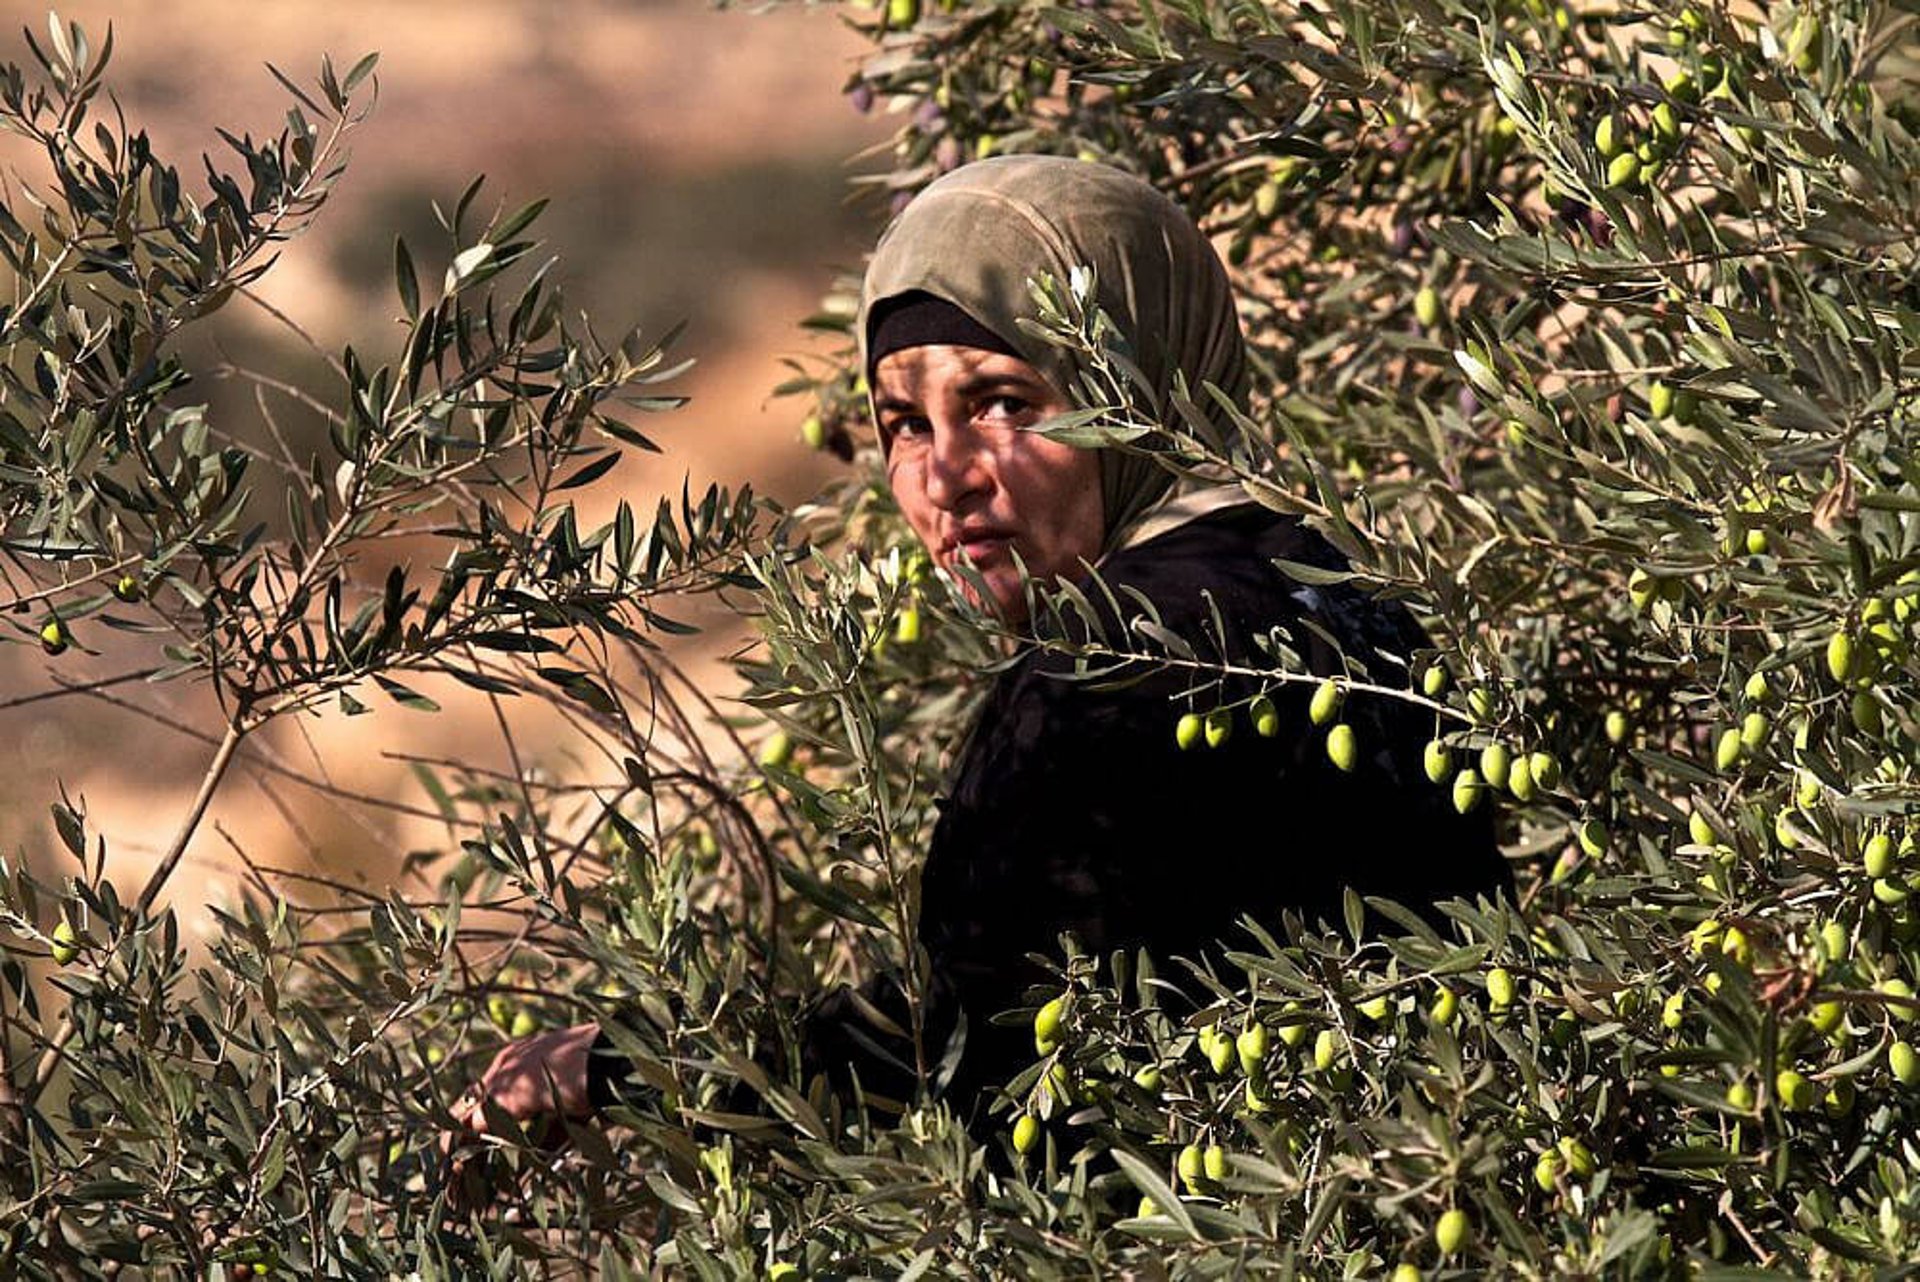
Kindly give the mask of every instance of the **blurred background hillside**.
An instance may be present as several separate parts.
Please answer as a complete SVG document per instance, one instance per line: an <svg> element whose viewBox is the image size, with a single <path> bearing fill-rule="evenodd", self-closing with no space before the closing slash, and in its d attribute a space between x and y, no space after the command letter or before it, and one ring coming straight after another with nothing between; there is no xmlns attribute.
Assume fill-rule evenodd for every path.
<svg viewBox="0 0 1920 1282"><path fill-rule="evenodd" d="M799 442L800 404L769 397L789 358L815 351L796 321L815 309L840 269L856 267L884 212L847 198L859 152L885 135L887 122L855 113L841 93L861 42L827 9L719 10L702 0L122 0L62 5L98 45L112 24L115 51L106 82L128 118L191 181L201 153L223 147L215 127L262 136L279 130L289 99L264 64L310 85L325 53L342 72L366 51L380 52L378 108L353 139L351 165L315 228L289 245L256 292L333 352L347 342L384 357L395 345L392 238L405 235L430 280L448 257L432 202L450 210L471 177L486 174L478 212L553 198L537 228L574 309L587 311L607 337L634 323L651 335L686 322L675 353L699 363L667 389L692 398L687 408L638 423L666 452L627 460L584 501L596 513L621 494L645 502L691 485L746 483L790 502L807 495L837 464ZM345 794L423 797L403 756L506 761L488 708L468 699L433 717L383 707L373 717L313 719L253 746L259 757L227 783L174 891L183 910L218 892L238 848L259 860L384 881L415 837L404 820L339 802ZM132 885L169 837L209 755L190 727L211 724L197 690L184 683L128 695L172 726L103 699L69 695L0 711L0 847L53 871L47 807L63 780L111 844L115 880ZM325 364L265 309L237 300L218 317L216 349L198 353L200 369L225 360L325 388ZM49 658L20 645L0 653L0 687L16 701L62 681L92 681L136 666L142 652L101 642L102 654ZM258 428L251 390L231 381L201 380L187 397L208 402L213 423L239 434ZM734 630L693 642L686 659L702 681L723 692ZM8 61L28 62L22 25L44 40L46 9L16 4L0 32ZM20 140L0 134L10 207L41 171ZM563 755L565 730L548 725L521 749Z"/></svg>

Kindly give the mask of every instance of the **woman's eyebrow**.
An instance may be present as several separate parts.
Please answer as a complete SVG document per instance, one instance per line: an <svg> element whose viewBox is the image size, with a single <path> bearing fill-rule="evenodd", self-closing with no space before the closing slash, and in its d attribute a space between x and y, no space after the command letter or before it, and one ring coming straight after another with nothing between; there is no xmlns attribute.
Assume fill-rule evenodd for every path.
<svg viewBox="0 0 1920 1282"><path fill-rule="evenodd" d="M1011 388L1032 394L1044 391L1046 385L1039 380L1022 374L1009 372L999 373L976 373L963 379L955 389L960 396L969 398L1004 389Z"/></svg>

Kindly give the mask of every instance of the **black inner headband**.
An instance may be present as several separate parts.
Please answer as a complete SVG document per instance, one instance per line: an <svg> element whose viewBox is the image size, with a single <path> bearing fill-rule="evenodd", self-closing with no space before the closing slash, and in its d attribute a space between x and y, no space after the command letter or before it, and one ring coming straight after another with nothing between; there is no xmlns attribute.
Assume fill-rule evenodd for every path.
<svg viewBox="0 0 1920 1282"><path fill-rule="evenodd" d="M1004 338L949 301L923 291L911 291L876 302L869 312L868 376L871 384L872 372L882 358L896 351L917 346L946 345L970 347L1016 357L1021 354Z"/></svg>

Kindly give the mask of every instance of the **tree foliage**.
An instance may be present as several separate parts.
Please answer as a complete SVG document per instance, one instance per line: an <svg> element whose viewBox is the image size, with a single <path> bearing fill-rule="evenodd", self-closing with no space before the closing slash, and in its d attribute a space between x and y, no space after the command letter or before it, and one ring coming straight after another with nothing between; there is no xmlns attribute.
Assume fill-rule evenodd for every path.
<svg viewBox="0 0 1920 1282"><path fill-rule="evenodd" d="M1920 1242L1915 827L1920 482L1910 448L1920 365L1913 16L1879 0L1638 10L1543 1L892 4L845 13L874 43L848 94L901 112L890 168L868 181L897 200L970 155L1038 149L1129 167L1172 194L1226 247L1260 369L1243 445L1223 457L1185 404L1143 405L1082 281L1036 282L1035 321L1098 371L1068 432L1236 473L1256 498L1307 519L1347 553L1354 576L1418 609L1436 644L1406 672L1351 667L1337 693L1431 709L1430 772L1461 806L1494 806L1522 887L1516 904L1449 905L1445 931L1383 906L1403 929L1255 920L1212 961L1062 955L1030 1070L1006 1085L1003 1134L981 1144L935 1104L892 1117L799 1078L792 1012L830 981L897 973L910 1005L926 975L909 928L941 764L1005 641L997 637L913 555L868 450L819 502L783 515L728 493L583 530L562 494L646 439L611 411L623 396L658 408L661 349L568 327L536 270L512 299L481 287L528 256L532 209L471 228L472 190L450 217L447 276L436 294L397 247L398 353L339 356L324 448L276 457L196 413L171 338L243 288L325 196L370 63L322 80L271 144L232 140L244 172L191 197L136 132L82 128L104 61L66 27L7 77L1 118L45 147L55 178L35 219L0 219L16 284L0 421L8 566L20 640L59 650L108 625L159 639L156 674L207 681L222 697L210 782L259 724L329 702L350 715L424 669L570 709L604 774L424 772L450 836L442 901L325 902L262 877L209 958L184 955L157 876L135 899L114 888L75 808L54 808L73 876L7 868L8 1268L74 1277L117 1261L202 1273L217 1263L348 1274L521 1271L804 1276L1600 1275L1893 1274ZM649 1088L614 1128L503 1142L453 1180L437 1146L446 1106L504 1032L618 1011L617 1038ZM653 642L681 589L720 591L761 622L747 700L767 721L754 762L716 760L700 700ZM845 354L789 381L826 442L867 443L860 375ZM1194 640L1078 629L1084 657L1183 665L1197 703L1223 684ZM286 476L287 517L249 527L246 481L260 467ZM424 577L370 554L372 540L404 531L443 565ZM1279 646L1258 676L1277 699L1317 686ZM846 333L844 293L809 323ZM1093 621L1067 593L1046 607Z"/></svg>

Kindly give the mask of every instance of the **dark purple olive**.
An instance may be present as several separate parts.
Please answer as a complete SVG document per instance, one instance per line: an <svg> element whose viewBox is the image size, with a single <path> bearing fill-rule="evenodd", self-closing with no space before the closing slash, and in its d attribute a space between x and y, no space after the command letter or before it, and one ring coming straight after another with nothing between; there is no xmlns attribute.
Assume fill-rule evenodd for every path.
<svg viewBox="0 0 1920 1282"><path fill-rule="evenodd" d="M1459 411L1466 418L1470 419L1477 415L1481 407L1480 399L1472 387L1463 385L1459 390L1456 396L1456 404Z"/></svg>
<svg viewBox="0 0 1920 1282"><path fill-rule="evenodd" d="M944 122L944 114L938 104L930 99L922 101L914 113L913 124L923 132L933 132L940 128Z"/></svg>
<svg viewBox="0 0 1920 1282"><path fill-rule="evenodd" d="M848 94L850 103L857 112L864 114L872 109L875 99L875 94L871 83L863 80L857 83Z"/></svg>
<svg viewBox="0 0 1920 1282"><path fill-rule="evenodd" d="M1604 211L1597 209L1589 209L1586 220L1589 233L1597 245L1604 248L1611 244L1613 237L1613 224Z"/></svg>
<svg viewBox="0 0 1920 1282"><path fill-rule="evenodd" d="M1395 223L1392 235L1392 245L1395 256L1404 257L1410 253L1416 243L1416 229L1410 219L1400 219Z"/></svg>
<svg viewBox="0 0 1920 1282"><path fill-rule="evenodd" d="M945 135L937 142L934 153L935 164L942 173L947 172L957 167L961 160L961 149L958 141L950 135Z"/></svg>

